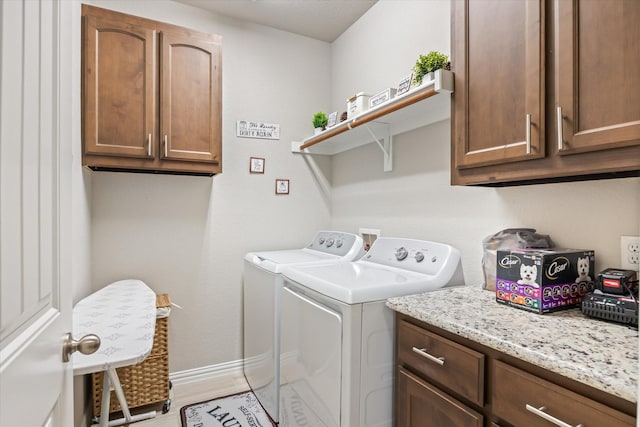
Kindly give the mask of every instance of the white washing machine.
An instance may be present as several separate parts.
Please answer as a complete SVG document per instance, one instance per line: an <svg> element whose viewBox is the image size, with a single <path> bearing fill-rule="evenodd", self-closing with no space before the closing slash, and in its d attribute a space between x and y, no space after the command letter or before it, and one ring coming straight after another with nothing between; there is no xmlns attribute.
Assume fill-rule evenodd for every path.
<svg viewBox="0 0 640 427"><path fill-rule="evenodd" d="M376 240L367 254L358 261L321 266L293 266L282 269L284 286L282 296L280 426L293 427L303 426L350 427L390 427L392 423L393 349L394 319L392 311L384 305L387 298L425 292L446 287L464 284L459 251L449 245L419 240L381 237Z"/></svg>
<svg viewBox="0 0 640 427"><path fill-rule="evenodd" d="M243 324L243 369L246 380L264 408L274 421L278 422L279 410L280 334L280 303L282 284L280 272L285 266L302 265L320 265L355 260L364 254L362 237L356 235L335 231L319 231L307 247L299 249L248 253L244 259Z"/></svg>

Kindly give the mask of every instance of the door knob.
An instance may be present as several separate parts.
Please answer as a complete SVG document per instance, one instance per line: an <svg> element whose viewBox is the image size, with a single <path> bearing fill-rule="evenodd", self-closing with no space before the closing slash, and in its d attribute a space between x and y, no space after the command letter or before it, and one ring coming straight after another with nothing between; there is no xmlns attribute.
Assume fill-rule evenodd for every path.
<svg viewBox="0 0 640 427"><path fill-rule="evenodd" d="M87 355L96 352L99 348L101 343L100 339L97 335L91 334L86 335L79 340L73 340L71 333L67 333L64 338L62 356L63 362L69 362L69 356L76 351L79 351L83 354Z"/></svg>

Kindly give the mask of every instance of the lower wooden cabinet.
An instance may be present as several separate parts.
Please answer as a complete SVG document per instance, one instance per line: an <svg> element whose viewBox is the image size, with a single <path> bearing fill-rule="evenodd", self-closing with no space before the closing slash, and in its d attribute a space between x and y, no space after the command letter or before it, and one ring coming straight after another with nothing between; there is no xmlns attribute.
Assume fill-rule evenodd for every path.
<svg viewBox="0 0 640 427"><path fill-rule="evenodd" d="M396 427L420 426L425 427L482 427L484 419L482 415L423 380L398 366L397 371L397 388L396 409L398 414L396 420Z"/></svg>
<svg viewBox="0 0 640 427"><path fill-rule="evenodd" d="M568 426L636 426L635 404L518 359L397 312L395 343L396 371L394 405L395 427L548 427L553 425Z"/></svg>
<svg viewBox="0 0 640 427"><path fill-rule="evenodd" d="M559 386L499 361L494 361L493 378L492 409L495 415L514 425L519 425L535 427L546 427L551 423L557 425L582 425L630 427L636 425L634 418Z"/></svg>

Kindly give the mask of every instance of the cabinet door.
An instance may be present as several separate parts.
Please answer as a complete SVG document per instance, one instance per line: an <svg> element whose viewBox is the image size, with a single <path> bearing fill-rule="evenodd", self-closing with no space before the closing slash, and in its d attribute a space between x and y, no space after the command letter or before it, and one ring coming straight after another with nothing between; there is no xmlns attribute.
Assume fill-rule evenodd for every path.
<svg viewBox="0 0 640 427"><path fill-rule="evenodd" d="M396 427L449 427L453 426L460 427L483 427L483 416L477 412L469 408L401 367L397 368L397 385L395 409L396 413Z"/></svg>
<svg viewBox="0 0 640 427"><path fill-rule="evenodd" d="M456 0L453 4L453 48L452 65L455 72L455 92L453 98L453 162L455 167L460 169L485 165L498 164L544 157L545 151L543 140L544 132L544 8L543 0L515 1L493 0L480 1Z"/></svg>
<svg viewBox="0 0 640 427"><path fill-rule="evenodd" d="M103 155L142 158L152 158L155 154L153 150L153 140L155 133L155 62L155 31L150 29L119 21L89 15L85 16L83 69L84 153L92 155Z"/></svg>
<svg viewBox="0 0 640 427"><path fill-rule="evenodd" d="M556 125L561 136L557 134L559 154L564 154L640 145L640 71L640 2L636 0L614 0L604 3L598 0L585 0L555 1L556 20L555 24L557 53L555 76L557 103Z"/></svg>
<svg viewBox="0 0 640 427"><path fill-rule="evenodd" d="M162 32L160 36L162 53L161 64L161 133L162 140L161 157L164 160L183 160L216 163L220 162L221 118L220 47L216 42L201 41L184 35Z"/></svg>

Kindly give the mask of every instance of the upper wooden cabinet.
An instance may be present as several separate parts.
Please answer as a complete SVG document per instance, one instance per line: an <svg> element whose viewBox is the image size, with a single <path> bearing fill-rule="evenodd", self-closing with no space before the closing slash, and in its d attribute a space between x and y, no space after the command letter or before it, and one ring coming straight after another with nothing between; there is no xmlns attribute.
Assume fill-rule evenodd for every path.
<svg viewBox="0 0 640 427"><path fill-rule="evenodd" d="M455 155L456 167L461 168L510 162L532 158L542 158L545 153L542 132L544 128L544 58L541 54L544 50L544 21L540 19L544 14L544 4L541 0L522 1L486 0L481 2L459 1L454 3L455 24L453 38L456 73L461 72L461 76L455 75L456 94L453 111Z"/></svg>
<svg viewBox="0 0 640 427"><path fill-rule="evenodd" d="M83 4L83 164L95 170L127 170L149 172L211 175L221 172L221 58L220 37L89 6Z"/></svg>
<svg viewBox="0 0 640 427"><path fill-rule="evenodd" d="M634 94L640 93L640 48L635 41L640 39L640 3L636 0L613 0L605 4L596 0L519 0L507 2L496 0L482 1L454 0L452 4L452 67L454 71L456 91L452 99L452 184L506 185L524 183L640 175L640 103Z"/></svg>
<svg viewBox="0 0 640 427"><path fill-rule="evenodd" d="M555 2L556 22L556 52L557 58L554 76L557 102L556 107L558 130L557 143L561 155L640 144L640 2L636 0L617 0L605 3L595 0L577 1L559 1Z"/></svg>

